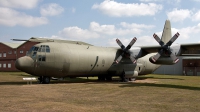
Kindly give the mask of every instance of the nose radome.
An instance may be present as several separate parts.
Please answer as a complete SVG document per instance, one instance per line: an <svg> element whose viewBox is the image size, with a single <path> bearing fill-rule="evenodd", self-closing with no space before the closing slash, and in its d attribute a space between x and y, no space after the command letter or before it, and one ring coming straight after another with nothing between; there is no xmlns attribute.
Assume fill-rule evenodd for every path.
<svg viewBox="0 0 200 112"><path fill-rule="evenodd" d="M23 56L25 57L18 58L15 63L15 66L18 70L25 71L27 70L27 68L31 67L32 63L33 63L33 59L27 56Z"/></svg>

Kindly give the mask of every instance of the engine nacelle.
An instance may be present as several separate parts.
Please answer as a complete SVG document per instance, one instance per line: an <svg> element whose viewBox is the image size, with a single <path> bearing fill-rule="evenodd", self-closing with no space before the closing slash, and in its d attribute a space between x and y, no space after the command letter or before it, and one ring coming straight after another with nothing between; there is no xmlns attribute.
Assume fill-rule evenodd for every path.
<svg viewBox="0 0 200 112"><path fill-rule="evenodd" d="M149 58L149 61L154 64L168 65L172 65L175 64L173 60L169 57L160 57L155 63L152 59L153 56Z"/></svg>
<svg viewBox="0 0 200 112"><path fill-rule="evenodd" d="M136 71L123 71L125 72L124 76L125 74L125 78L134 78L138 76L138 72Z"/></svg>

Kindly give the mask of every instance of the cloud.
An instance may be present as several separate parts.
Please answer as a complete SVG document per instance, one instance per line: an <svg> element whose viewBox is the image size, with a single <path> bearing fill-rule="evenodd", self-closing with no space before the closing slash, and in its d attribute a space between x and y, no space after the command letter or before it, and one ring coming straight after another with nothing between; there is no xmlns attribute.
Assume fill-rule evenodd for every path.
<svg viewBox="0 0 200 112"><path fill-rule="evenodd" d="M19 12L12 9L0 7L0 15L4 15L2 16L0 16L0 25L10 26L14 26L18 25L27 27L31 27L40 25L47 24L48 22L48 20L44 17L35 17L28 15L27 15L24 13Z"/></svg>
<svg viewBox="0 0 200 112"><path fill-rule="evenodd" d="M194 14L192 18L193 21L200 21L200 10Z"/></svg>
<svg viewBox="0 0 200 112"><path fill-rule="evenodd" d="M141 2L162 2L164 0L138 0Z"/></svg>
<svg viewBox="0 0 200 112"><path fill-rule="evenodd" d="M59 31L59 36L66 38L77 39L84 40L85 39L94 38L98 38L101 36L96 33L91 31L90 31L86 29L82 29L76 26L72 26L74 27L67 27L65 28L61 31Z"/></svg>
<svg viewBox="0 0 200 112"><path fill-rule="evenodd" d="M114 1L108 0L103 1L102 3L98 4L94 4L92 7L92 9L97 9L104 13L104 14L115 17L122 17L127 16L125 17L138 16L145 16L149 15L150 16L155 15L157 13L161 10L162 10L162 5L158 5L154 3L150 3L146 4L142 3L138 4L139 3L131 3L127 4L123 3L119 3Z"/></svg>
<svg viewBox="0 0 200 112"><path fill-rule="evenodd" d="M74 13L76 12L76 8L72 8L71 10L73 14Z"/></svg>
<svg viewBox="0 0 200 112"><path fill-rule="evenodd" d="M137 28L142 29L140 28L144 29L142 28L146 29L150 29L156 27L152 25L138 24L134 23L130 24L125 22L121 22L120 25L125 28Z"/></svg>
<svg viewBox="0 0 200 112"><path fill-rule="evenodd" d="M138 37L137 40L133 46L142 46L155 45L159 45L156 41L152 36L140 36L142 37ZM120 41L124 44L122 45L127 46L133 38L129 38L131 37L127 38L120 38ZM108 42L108 46L112 46L119 47L117 43L116 42L116 38L111 38L113 39L109 39Z"/></svg>
<svg viewBox="0 0 200 112"><path fill-rule="evenodd" d="M125 39L129 39L130 41L131 37L136 36L142 34L141 31L142 33L144 29L149 29L154 27L153 25L149 25L132 23L131 24L123 22L117 25L119 27L116 27L116 25L100 25L99 23L95 22L91 22L88 29L83 29L76 26L67 27L58 32L58 36L55 36L55 35L49 38L67 39L74 40L79 40L86 41L90 40L90 42L89 43L94 44L94 43L100 45L107 43L108 46L112 46L117 43L114 43L104 42L102 41L105 40L113 38L117 38L124 39L123 41L126 42L131 42L127 40L125 41ZM141 37L142 40L139 39L139 43L140 42L142 41L147 43L142 44L145 45L145 44L149 45L149 43L153 43L151 41L147 42L148 40L149 37ZM94 42L91 43L91 41L92 41ZM101 38L104 38L103 40ZM124 38L125 37L127 38ZM102 42L104 43L101 43Z"/></svg>
<svg viewBox="0 0 200 112"><path fill-rule="evenodd" d="M53 16L61 14L64 10L64 8L59 5L55 3L49 3L51 4L46 4L41 7L40 10L40 14L43 16Z"/></svg>
<svg viewBox="0 0 200 112"><path fill-rule="evenodd" d="M0 0L0 6L11 8L27 9L31 9L35 7L36 7L38 2L42 0Z"/></svg>
<svg viewBox="0 0 200 112"><path fill-rule="evenodd" d="M186 18L190 18L192 13L190 10L186 9L181 9L179 10L177 8L173 9L171 12L167 12L168 19L174 22L182 21L186 19Z"/></svg>
<svg viewBox="0 0 200 112"><path fill-rule="evenodd" d="M124 35L140 35L143 30L141 29L147 28L145 29L152 28L155 26L149 25L140 24L132 23L130 24L125 22L121 22L120 25L121 26L123 27L119 28L115 28L117 27L114 25L100 25L99 23L95 22L91 22L90 25L90 30L91 30L98 33L106 35L115 35L119 36Z"/></svg>
<svg viewBox="0 0 200 112"><path fill-rule="evenodd" d="M178 37L182 40L185 40L191 38L192 37L196 37L193 35L200 33L200 29L199 31L200 27L200 22L199 24L195 26L182 28L180 29L172 28L172 35L173 35L177 32L181 33L180 34L180 37Z"/></svg>

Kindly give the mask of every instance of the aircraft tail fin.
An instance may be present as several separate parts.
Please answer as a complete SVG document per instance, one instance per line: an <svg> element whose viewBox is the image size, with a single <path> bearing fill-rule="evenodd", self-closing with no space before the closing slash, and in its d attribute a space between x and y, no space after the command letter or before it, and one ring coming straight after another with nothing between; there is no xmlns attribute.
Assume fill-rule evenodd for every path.
<svg viewBox="0 0 200 112"><path fill-rule="evenodd" d="M162 35L161 39L165 44L170 40L172 36L171 29L171 25L169 20L166 20L165 23Z"/></svg>

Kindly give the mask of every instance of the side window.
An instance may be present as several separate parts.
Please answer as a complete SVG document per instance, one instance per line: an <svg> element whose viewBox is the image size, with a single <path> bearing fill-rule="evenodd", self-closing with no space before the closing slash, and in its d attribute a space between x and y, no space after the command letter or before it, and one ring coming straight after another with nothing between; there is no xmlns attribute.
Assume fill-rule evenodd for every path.
<svg viewBox="0 0 200 112"><path fill-rule="evenodd" d="M41 59L41 55L38 56L38 61L39 61L43 60Z"/></svg>
<svg viewBox="0 0 200 112"><path fill-rule="evenodd" d="M3 67L4 68L6 68L6 64L4 62Z"/></svg>
<svg viewBox="0 0 200 112"><path fill-rule="evenodd" d="M47 53L51 51L50 50L49 46L46 46L46 51Z"/></svg>
<svg viewBox="0 0 200 112"><path fill-rule="evenodd" d="M11 64L9 62L8 64L8 68L11 68Z"/></svg>
<svg viewBox="0 0 200 112"><path fill-rule="evenodd" d="M3 53L3 57L6 57L6 53Z"/></svg>
<svg viewBox="0 0 200 112"><path fill-rule="evenodd" d="M46 61L46 57L44 56L39 55L38 57L38 61Z"/></svg>
<svg viewBox="0 0 200 112"><path fill-rule="evenodd" d="M46 57L44 56L42 56L42 61L46 61Z"/></svg>

